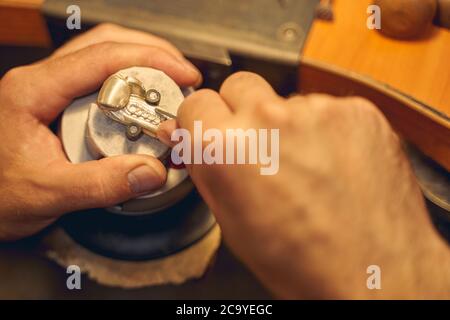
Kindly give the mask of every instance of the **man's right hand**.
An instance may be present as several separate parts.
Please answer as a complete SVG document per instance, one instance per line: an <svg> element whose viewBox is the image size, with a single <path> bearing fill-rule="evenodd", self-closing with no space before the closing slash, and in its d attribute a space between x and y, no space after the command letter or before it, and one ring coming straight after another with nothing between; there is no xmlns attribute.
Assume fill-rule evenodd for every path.
<svg viewBox="0 0 450 320"><path fill-rule="evenodd" d="M251 73L238 73L226 80L219 93L208 90L201 90L188 97L179 110L178 126L193 131L193 121L202 120L204 129L215 128L224 131L228 128L280 129L280 154L278 175L262 176L258 165L187 165L195 184L214 213L223 231L225 239L234 252L254 271L264 284L279 296L284 298L419 297L444 297L450 294L450 254L448 248L438 235L429 219L421 192L397 137L380 111L371 103L361 98L339 98L323 95L298 96L288 99L280 98L263 78ZM382 274L382 290L369 290L366 285L367 269L371 265L380 266ZM163 125L159 136L167 138L176 125L169 122Z"/></svg>

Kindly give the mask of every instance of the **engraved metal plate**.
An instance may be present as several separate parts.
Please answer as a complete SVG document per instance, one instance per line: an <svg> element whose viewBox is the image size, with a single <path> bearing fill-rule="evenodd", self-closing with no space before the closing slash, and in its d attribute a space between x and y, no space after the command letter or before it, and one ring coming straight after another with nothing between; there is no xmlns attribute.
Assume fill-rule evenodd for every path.
<svg viewBox="0 0 450 320"><path fill-rule="evenodd" d="M104 83L99 93L97 100L97 104L108 117L128 127L128 135L133 138L137 136L141 131L146 134L154 137L158 128L161 123L169 118L175 118L175 115L171 114L164 106L160 106L161 94L157 89L151 88L146 88L144 84L137 79L131 76L126 76L119 73L111 76Z"/></svg>

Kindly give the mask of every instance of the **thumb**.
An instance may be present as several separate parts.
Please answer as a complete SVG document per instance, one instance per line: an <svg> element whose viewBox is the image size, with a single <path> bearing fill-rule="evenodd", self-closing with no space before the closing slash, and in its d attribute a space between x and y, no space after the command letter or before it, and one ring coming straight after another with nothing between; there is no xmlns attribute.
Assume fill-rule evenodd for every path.
<svg viewBox="0 0 450 320"><path fill-rule="evenodd" d="M58 189L60 190L58 200L61 212L68 212L91 208L107 207L112 206L138 196L146 194L163 186L166 180L166 169L160 161L153 157L142 155L127 155L105 158L100 160L87 162L79 164L64 164L61 169L57 171L55 179Z"/></svg>

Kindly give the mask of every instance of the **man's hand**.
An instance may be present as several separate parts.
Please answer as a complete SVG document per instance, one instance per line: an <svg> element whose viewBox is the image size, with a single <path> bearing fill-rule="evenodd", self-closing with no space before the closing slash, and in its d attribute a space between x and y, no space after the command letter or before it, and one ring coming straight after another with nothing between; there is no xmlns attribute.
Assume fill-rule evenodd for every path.
<svg viewBox="0 0 450 320"><path fill-rule="evenodd" d="M156 159L148 156L132 155L109 158L76 165L68 163L59 140L51 131L48 126L74 98L90 93L98 89L106 78L121 69L134 66L152 67L163 71L181 86L196 85L202 80L197 70L183 58L181 53L166 41L144 33L110 25L102 25L82 35L58 50L49 58L32 65L16 68L8 72L0 82L0 240L12 240L30 235L42 229L64 213L82 209L109 206L147 192L159 187L166 181L165 167Z"/></svg>
<svg viewBox="0 0 450 320"><path fill-rule="evenodd" d="M223 85L219 94L209 90L201 90L188 97L179 109L178 126L192 131L194 120L201 120L204 129L217 128L223 131L228 128L280 129L280 154L278 175L262 176L258 165L189 165L188 169L196 186L214 213L223 231L225 239L237 255L251 268L267 287L282 298L450 297L450 260L448 248L435 231L425 209L423 197L396 135L384 117L373 104L361 98L338 98L322 95L301 96L285 99L279 97L261 77L248 73L239 73L230 77ZM367 269L371 264L381 267L381 290L369 290L366 285L368 276ZM159 135L166 142L176 124L167 122L162 125Z"/></svg>

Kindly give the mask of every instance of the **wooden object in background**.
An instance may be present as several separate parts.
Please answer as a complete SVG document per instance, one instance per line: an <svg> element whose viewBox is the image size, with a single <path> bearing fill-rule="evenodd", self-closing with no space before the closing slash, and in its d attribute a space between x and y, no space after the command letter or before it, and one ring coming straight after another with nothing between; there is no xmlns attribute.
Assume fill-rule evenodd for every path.
<svg viewBox="0 0 450 320"><path fill-rule="evenodd" d="M40 7L42 6L43 0L0 0L0 44L15 45L22 45L42 47L47 47L51 45L51 42L45 21L40 12Z"/></svg>
<svg viewBox="0 0 450 320"><path fill-rule="evenodd" d="M405 96L394 89L366 77L308 59L303 59L299 71L301 80L299 89L301 93L319 92L339 96L359 95L372 101L382 111L393 127L405 140L413 143L426 155L436 160L450 172L450 122L434 110Z"/></svg>
<svg viewBox="0 0 450 320"><path fill-rule="evenodd" d="M436 27L432 27L429 38L413 41L398 41L384 37L374 30L369 30L366 25L367 17L367 8L373 0L333 0L333 10L335 18L334 22L315 21L306 43L303 53L304 57L337 66L347 70L371 77L378 81L385 83L427 104L450 117L450 31ZM47 31L38 31L41 27L45 27L40 11L40 6L44 0L0 0L0 15L6 18L0 20L0 44L12 45L17 44L46 46L49 42ZM27 13L33 18L29 19L21 18L21 15L10 15L5 13L8 7L19 11L25 8L31 12ZM8 22L11 20L29 20L27 27L21 27L20 21ZM450 0L439 0L444 3Z"/></svg>
<svg viewBox="0 0 450 320"><path fill-rule="evenodd" d="M450 0L438 0L438 10L437 14L436 21L440 26L450 29Z"/></svg>
<svg viewBox="0 0 450 320"><path fill-rule="evenodd" d="M318 61L369 77L393 87L430 106L448 117L450 116L450 31L442 28L432 27L430 37L416 41L400 41L385 37L375 30L368 30L366 23L368 17L367 10L372 0L335 0L333 9L335 17L334 22L315 21L307 40L303 53L304 57Z"/></svg>
<svg viewBox="0 0 450 320"><path fill-rule="evenodd" d="M390 37L402 39L415 39L425 34L430 28L436 13L437 5L437 0L375 0L373 3L381 8L381 24L382 26L380 32Z"/></svg>

